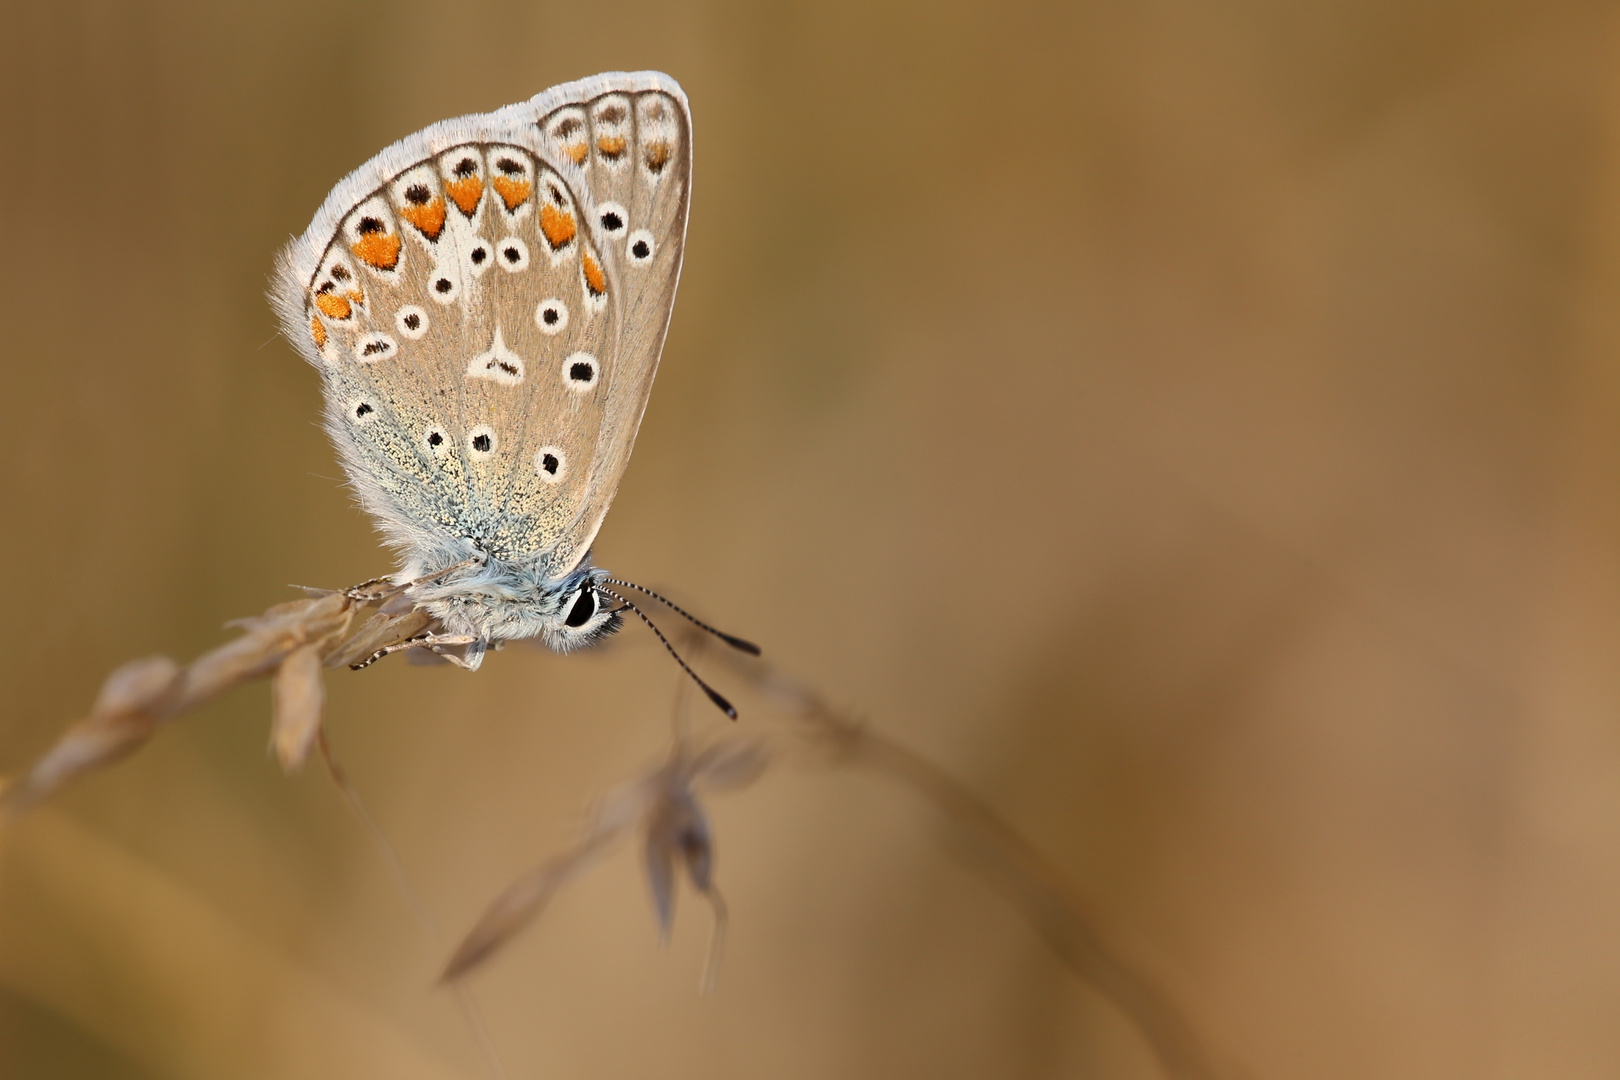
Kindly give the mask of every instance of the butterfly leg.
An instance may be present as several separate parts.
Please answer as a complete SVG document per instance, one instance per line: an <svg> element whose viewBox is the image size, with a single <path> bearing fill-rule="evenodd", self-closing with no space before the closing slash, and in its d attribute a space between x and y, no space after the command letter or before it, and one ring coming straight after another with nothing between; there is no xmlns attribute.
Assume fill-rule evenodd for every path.
<svg viewBox="0 0 1620 1080"><path fill-rule="evenodd" d="M480 555L412 580L398 583L391 577L378 577L342 591L350 599L363 603L377 602L398 595L418 586L436 581L452 573L483 564L486 557Z"/></svg>
<svg viewBox="0 0 1620 1080"><path fill-rule="evenodd" d="M476 671L481 665L488 644L484 639L466 635L442 636L429 646L436 654L468 671ZM461 657L446 651L440 646L461 645L466 646Z"/></svg>
<svg viewBox="0 0 1620 1080"><path fill-rule="evenodd" d="M344 590L343 594L349 598L364 603L368 603L385 597L394 591L397 587L390 577L382 577L369 580Z"/></svg>
<svg viewBox="0 0 1620 1080"><path fill-rule="evenodd" d="M469 670L475 670L480 665L485 649L482 640L472 635L444 635L430 632L388 645L361 661L350 665L352 670L361 670L390 654L416 648L426 648ZM468 646L466 659L443 650L458 646Z"/></svg>

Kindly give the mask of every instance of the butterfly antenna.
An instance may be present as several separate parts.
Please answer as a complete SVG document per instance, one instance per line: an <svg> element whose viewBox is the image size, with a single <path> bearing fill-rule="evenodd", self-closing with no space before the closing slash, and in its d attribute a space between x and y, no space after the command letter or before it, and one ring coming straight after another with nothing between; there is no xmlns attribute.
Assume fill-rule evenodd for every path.
<svg viewBox="0 0 1620 1080"><path fill-rule="evenodd" d="M598 584L597 589L633 612L650 628L677 663L707 695L711 701L731 719L736 720L738 715L735 709L727 700L704 681L685 661L666 637L643 611L628 599Z"/></svg>
<svg viewBox="0 0 1620 1080"><path fill-rule="evenodd" d="M697 618L665 597L642 586L620 579L607 578L609 583L639 591L660 602L701 629L719 638L731 646L748 654L757 656L761 655L760 647L744 639L725 633Z"/></svg>

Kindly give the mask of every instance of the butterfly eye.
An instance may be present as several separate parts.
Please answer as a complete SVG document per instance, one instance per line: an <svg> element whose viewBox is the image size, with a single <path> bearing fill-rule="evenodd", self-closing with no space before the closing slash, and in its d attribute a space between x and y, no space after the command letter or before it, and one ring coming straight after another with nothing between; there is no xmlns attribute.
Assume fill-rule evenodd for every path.
<svg viewBox="0 0 1620 1080"><path fill-rule="evenodd" d="M536 309L536 323L542 332L548 335L555 335L567 327L569 315L567 307L560 299L552 298L541 302Z"/></svg>
<svg viewBox="0 0 1620 1080"><path fill-rule="evenodd" d="M577 598L573 603L564 621L566 626L573 628L577 628L586 624L596 612L596 598L593 590L588 586L580 591Z"/></svg>

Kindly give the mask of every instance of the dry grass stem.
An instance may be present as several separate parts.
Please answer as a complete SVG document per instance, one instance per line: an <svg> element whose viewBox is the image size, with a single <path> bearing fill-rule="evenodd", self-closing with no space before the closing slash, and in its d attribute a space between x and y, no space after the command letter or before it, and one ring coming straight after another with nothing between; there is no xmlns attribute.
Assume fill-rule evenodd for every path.
<svg viewBox="0 0 1620 1080"><path fill-rule="evenodd" d="M441 929L412 882L395 847L373 817L330 748L330 743L324 731L317 731L315 739L330 778L386 867L403 901L426 932L436 937Z"/></svg>
<svg viewBox="0 0 1620 1080"><path fill-rule="evenodd" d="M158 655L121 666L108 677L88 715L74 724L25 772L9 781L0 794L0 808L11 814L33 807L82 773L114 763L141 747L158 727L244 683L273 676L274 692L271 744L284 768L295 769L302 763L320 730L324 701L321 668L346 664L420 632L432 620L409 607L403 592L412 585L369 584L341 592L309 590L309 597L277 604L260 615L227 623L243 634L184 666ZM385 607L355 629L355 617L367 603L385 601ZM404 611L390 609L403 601Z"/></svg>
<svg viewBox="0 0 1620 1080"><path fill-rule="evenodd" d="M335 782L380 851L418 917L432 927L388 842L371 820L324 743L321 726L324 703L323 668L355 664L432 627L432 619L412 607L406 594L415 582L394 585L379 581L341 592L317 592L233 623L243 634L183 666L161 655L126 664L109 675L88 715L70 727L42 757L0 792L0 808L13 813L28 809L86 771L112 764L138 749L163 724L247 681L273 677L271 744L284 769L297 769L314 746L321 747ZM922 758L755 660L735 664L794 720L785 750L809 748L824 763L870 767L922 795L948 818L972 866L1019 908L1064 964L1114 1002L1151 1043L1167 1074L1180 1080L1216 1080L1217 1072L1185 1017L1167 994L1110 948L1077 894L1056 867L961 783ZM728 913L713 877L714 843L700 794L742 788L760 777L773 755L763 740L728 737L695 748L677 714L675 744L666 760L599 803L577 843L517 881L499 896L456 948L441 979L454 982L474 971L539 915L552 898L629 832L640 830L651 901L661 935L667 939L673 916L677 877L683 875L712 906L715 924L702 988L713 989ZM356 615L370 602L383 606L356 628Z"/></svg>
<svg viewBox="0 0 1620 1080"><path fill-rule="evenodd" d="M702 988L711 991L723 945L728 910L713 880L713 839L699 794L744 787L758 779L771 760L807 748L820 764L866 766L920 794L948 818L971 866L1016 905L1063 964L1113 1002L1146 1039L1167 1075L1178 1080L1216 1080L1236 1073L1215 1067L1183 1012L1160 986L1110 948L1079 895L1051 862L960 782L908 749L833 706L820 695L755 661L743 660L735 664L792 718L786 743L773 754L763 739L721 738L693 752L680 706L676 706L674 746L667 760L599 803L587 828L575 845L515 882L496 899L454 953L441 978L457 981L484 963L540 914L552 898L632 828L641 828L648 885L661 936L666 939L672 922L676 880L682 868L696 891L710 901L716 918Z"/></svg>
<svg viewBox="0 0 1620 1080"><path fill-rule="evenodd" d="M963 784L917 754L828 703L821 695L756 661L735 664L794 719L793 737L830 763L866 766L921 795L946 817L970 866L1005 896L1022 912L1063 964L1105 996L1136 1026L1153 1050L1167 1076L1180 1080L1213 1080L1238 1075L1232 1067L1217 1069L1186 1016L1164 989L1111 948L1076 890L1050 860Z"/></svg>

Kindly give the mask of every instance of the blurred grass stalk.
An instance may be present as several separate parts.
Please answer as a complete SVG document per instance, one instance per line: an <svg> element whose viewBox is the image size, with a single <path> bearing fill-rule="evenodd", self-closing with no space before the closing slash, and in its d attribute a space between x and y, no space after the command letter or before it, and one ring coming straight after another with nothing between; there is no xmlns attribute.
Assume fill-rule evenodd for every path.
<svg viewBox="0 0 1620 1080"><path fill-rule="evenodd" d="M673 749L664 762L600 801L578 843L516 881L493 902L451 956L442 978L453 985L488 960L539 914L552 897L634 828L640 830L653 905L663 934L669 933L678 870L714 908L715 929L702 987L713 988L727 910L713 879L713 839L700 795L743 788L758 779L772 759L808 750L821 765L865 767L913 791L945 815L971 866L1021 911L1064 965L1115 1004L1149 1043L1167 1076L1180 1080L1216 1080L1231 1070L1217 1070L1185 1016L1165 991L1110 948L1072 886L1034 846L952 776L759 661L727 653L732 665L790 717L782 746L773 749L765 739L730 736L696 746L684 730L678 708ZM185 666L160 655L128 663L109 675L88 715L70 726L46 753L0 791L0 808L8 817L34 807L71 780L129 756L166 723L244 683L269 676L273 681L271 744L285 771L297 770L315 745L326 755L332 777L394 874L405 900L430 924L386 838L374 824L327 750L320 728L324 706L323 668L353 665L421 634L433 620L407 603L410 583L392 585L380 579L342 592L310 590L310 597L273 606L261 615L232 622L245 633ZM356 629L358 611L376 601L383 606Z"/></svg>

